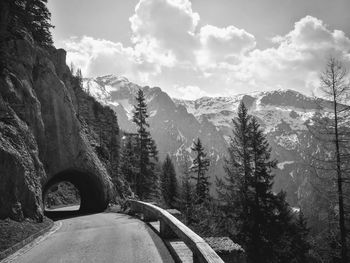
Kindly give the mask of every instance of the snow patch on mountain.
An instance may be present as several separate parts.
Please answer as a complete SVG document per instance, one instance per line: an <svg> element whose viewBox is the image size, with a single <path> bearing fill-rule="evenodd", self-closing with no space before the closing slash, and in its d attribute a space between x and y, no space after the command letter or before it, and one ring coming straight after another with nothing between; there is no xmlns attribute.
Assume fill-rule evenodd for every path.
<svg viewBox="0 0 350 263"><path fill-rule="evenodd" d="M283 161L285 162L281 162L277 164L278 169L283 170L285 165L290 164L292 164L296 162L294 161Z"/></svg>
<svg viewBox="0 0 350 263"><path fill-rule="evenodd" d="M103 104L109 106L116 112L121 129L130 132L135 132L136 128L132 121L132 114L136 101L135 99L138 89L142 89L145 95L150 116L150 130L159 150L160 160L168 153L174 158L176 169L181 175L181 167L185 153L191 154L191 146L194 139L200 138L208 152L211 162L209 174L211 181L211 191L215 195L215 177L223 177L225 173L223 168L224 160L227 156L227 149L231 141L233 125L232 120L237 117L237 109L240 102L244 102L250 113L257 118L263 129L272 148L272 158L276 158L279 162L276 170L275 191L282 189L288 189L289 202L294 205L297 201L298 186L296 177L304 172L297 172L298 166L304 155L304 149L312 144L305 122L310 120L318 109L313 98L306 96L295 91L287 90L281 90L265 92L256 92L228 97L205 97L195 100L172 99L159 88L142 87L127 80L127 78L109 75L83 80L84 89ZM328 114L327 106L321 113Z"/></svg>

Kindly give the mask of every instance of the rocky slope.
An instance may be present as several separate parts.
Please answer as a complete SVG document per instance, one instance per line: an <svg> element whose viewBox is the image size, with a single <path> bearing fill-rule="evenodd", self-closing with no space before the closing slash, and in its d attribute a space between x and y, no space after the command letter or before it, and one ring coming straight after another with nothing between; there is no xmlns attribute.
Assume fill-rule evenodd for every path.
<svg viewBox="0 0 350 263"><path fill-rule="evenodd" d="M305 124L318 108L313 99L292 90L267 92L258 92L250 94L244 94L231 97L203 98L192 101L173 99L159 88L142 87L130 82L126 78L110 75L101 77L83 80L85 90L103 104L112 108L117 114L121 129L131 132L136 131L131 120L135 94L138 88L142 88L146 95L150 115L151 133L155 140L159 149L162 160L166 153L170 153L175 161L178 172L182 169L180 167L185 152L189 152L193 140L198 137L202 139L211 159L211 193L215 195L215 176L220 177L224 175L223 164L232 131L232 120L236 115L237 107L242 100L249 109L250 113L257 117L265 131L273 151L271 155L279 161L278 167L275 171L276 176L274 187L276 191L283 189L287 191L290 204L296 205L300 196L300 186L306 181L303 157L306 146L311 144L310 137Z"/></svg>
<svg viewBox="0 0 350 263"><path fill-rule="evenodd" d="M118 137L119 129L114 111L102 106L92 98L78 88L66 64L66 54L65 50L50 48L49 50L38 47L28 35L24 35L21 39L6 41L1 48L10 56L5 68L0 71L0 218L10 217L20 220L26 217L41 219L43 215L42 196L42 190L46 183L57 174L68 169L74 169L87 174L92 174L96 184L100 186L98 197L101 206L106 205L112 197L114 192L111 180L111 170L114 164L111 160L111 154L114 150L111 146L111 137L115 137L114 147L118 147Z"/></svg>

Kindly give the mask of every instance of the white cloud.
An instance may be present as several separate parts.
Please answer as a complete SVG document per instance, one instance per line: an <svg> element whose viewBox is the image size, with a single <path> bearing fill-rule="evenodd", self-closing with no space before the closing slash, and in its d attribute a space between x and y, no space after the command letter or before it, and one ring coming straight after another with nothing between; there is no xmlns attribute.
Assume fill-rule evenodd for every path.
<svg viewBox="0 0 350 263"><path fill-rule="evenodd" d="M68 59L82 69L85 76L93 76L109 74L125 75L131 80L142 85L151 85L160 86L174 96L189 98L196 98L202 96L227 95L258 90L267 90L279 88L286 89L295 89L305 93L310 93L316 89L318 85L319 74L323 69L327 58L331 55L345 59L345 64L350 66L350 40L342 31L329 29L322 21L311 16L307 16L296 22L291 31L281 36L275 36L272 40L275 46L261 50L256 48L256 40L254 36L243 29L231 25L222 28L211 25L200 26L200 15L193 11L189 0L140 0L135 8L135 12L130 18L132 33L132 46L126 47L121 44L101 39L95 39L91 37L73 38L65 41L64 45L68 52Z"/></svg>
<svg viewBox="0 0 350 263"><path fill-rule="evenodd" d="M85 36L81 38L72 38L62 43L68 52L67 55L67 63L70 64L72 62L76 68L81 68L84 76L99 76L109 74L115 74L128 76L132 80L136 81L147 82L152 74L159 74L160 68L156 64L143 61L141 55L138 56L134 49L130 47L125 47L120 43L116 43L102 39L96 39Z"/></svg>
<svg viewBox="0 0 350 263"><path fill-rule="evenodd" d="M349 40L342 31L336 30L332 31L328 29L326 25L320 20L311 16L306 16L299 21L295 23L294 31L292 31L283 38L282 39L283 42L289 41L296 49L301 50L305 50L316 49L316 50L333 48L338 49L345 49L349 50L350 41Z"/></svg>
<svg viewBox="0 0 350 263"><path fill-rule="evenodd" d="M240 74L248 78L254 78L256 83L262 88L269 89L281 88L290 89L295 89L305 93L310 93L315 90L318 86L319 73L324 69L326 62L330 55L340 58L346 59L345 55L350 53L350 40L343 32L336 30L332 31L320 20L311 16L307 16L295 23L294 29L284 36L275 37L273 41L279 45L274 48L270 48L263 50L256 49L252 51L243 59L241 64L237 68L235 74ZM349 60L344 62L349 65Z"/></svg>
<svg viewBox="0 0 350 263"><path fill-rule="evenodd" d="M202 90L197 86L188 85L186 86L182 86L174 85L173 89L170 92L169 90L169 95L176 98L179 98L187 100L192 100L197 99L201 97L209 96L210 95L206 92Z"/></svg>
<svg viewBox="0 0 350 263"><path fill-rule="evenodd" d="M194 33L200 19L198 14L192 11L191 4L188 0L140 0L135 9L135 14L130 18L132 33L133 31L132 40L136 49L141 53L145 54L146 57L152 61L156 61L166 66L172 66L176 62L180 62L191 58L193 49L196 48L197 42ZM163 58L157 61L157 57Z"/></svg>
<svg viewBox="0 0 350 263"><path fill-rule="evenodd" d="M197 53L198 57L197 58L198 62L202 65L209 64L214 64L222 62L229 62L227 63L237 62L237 58L241 56L248 51L254 48L256 44L255 37L244 30L243 29L239 29L231 25L225 28L219 28L215 26L209 25L205 25L200 30L199 37L201 45L201 49Z"/></svg>

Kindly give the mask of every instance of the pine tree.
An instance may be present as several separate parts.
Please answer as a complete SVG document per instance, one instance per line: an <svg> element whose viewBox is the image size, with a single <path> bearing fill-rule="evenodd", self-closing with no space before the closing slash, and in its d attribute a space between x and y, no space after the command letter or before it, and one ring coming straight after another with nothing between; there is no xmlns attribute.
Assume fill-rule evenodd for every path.
<svg viewBox="0 0 350 263"><path fill-rule="evenodd" d="M224 167L226 174L223 179L217 179L217 188L218 196L222 203L224 203L226 208L226 232L228 232L231 238L237 238L242 241L247 236L244 230L246 221L244 219L248 214L248 183L251 179L251 157L251 144L249 135L251 134L251 126L250 122L251 118L243 102L239 104L238 111L238 118L232 120L233 124L233 134L228 151L228 157L225 161L225 165Z"/></svg>
<svg viewBox="0 0 350 263"><path fill-rule="evenodd" d="M50 29L54 27L50 24L51 14L47 7L47 0L14 0L12 1L4 0L4 3L9 2L7 7L9 10L7 17L7 21L3 25L7 30L9 32L16 36L20 35L21 31L25 30L31 34L34 40L40 45L45 47L50 46L53 44L52 37Z"/></svg>
<svg viewBox="0 0 350 263"><path fill-rule="evenodd" d="M271 174L271 170L276 167L276 160L270 160L271 149L262 130L255 117L251 117L250 128L251 130L249 134L250 138L251 150L252 157L251 160L252 180L249 180L249 187L253 196L252 195L252 200L248 200L249 208L251 212L252 222L252 228L247 231L251 234L248 247L252 262L255 262L259 260L262 262L268 262L263 260L264 256L269 246L269 233L264 232L272 216L269 202L271 202L274 198L272 191L272 181L274 176Z"/></svg>
<svg viewBox="0 0 350 263"><path fill-rule="evenodd" d="M36 43L43 47L47 47L52 46L53 43L50 29L54 27L50 24L51 15L47 8L47 0L1 0L0 3L0 69L8 67L9 62L12 58L8 51L7 41L11 39L22 39L29 33L33 38Z"/></svg>
<svg viewBox="0 0 350 263"><path fill-rule="evenodd" d="M71 62L69 68L71 75L73 76L75 72L75 67L73 62Z"/></svg>
<svg viewBox="0 0 350 263"><path fill-rule="evenodd" d="M74 76L74 66L72 62L71 64L70 71L72 75L71 74L72 83L76 96L76 101L77 105L76 112L78 119L80 119L81 105L81 101L82 99L80 94L83 92L83 80L82 73L80 69L77 69L77 70ZM118 132L119 134L119 129Z"/></svg>
<svg viewBox="0 0 350 263"><path fill-rule="evenodd" d="M179 207L185 218L185 222L186 224L190 224L191 223L191 219L193 200L194 199L193 194L193 186L191 182L190 167L190 158L189 156L186 152L184 155L184 160L182 165L182 169L181 184L179 197L178 199Z"/></svg>
<svg viewBox="0 0 350 263"><path fill-rule="evenodd" d="M43 46L51 46L53 43L51 34L50 30L53 26L50 24L51 14L47 8L47 0L26 0L25 3L25 15L23 18L24 22L24 26L30 31L32 35L34 40Z"/></svg>
<svg viewBox="0 0 350 263"><path fill-rule="evenodd" d="M135 141L133 137L133 134L125 134L123 138L123 142L124 142L122 147L119 170L119 174L120 174L126 179L129 184L132 191L136 193L136 184L137 170L135 166L135 162L136 164L138 160L136 153L137 149L136 151Z"/></svg>
<svg viewBox="0 0 350 263"><path fill-rule="evenodd" d="M296 257L292 261L292 263L298 263L309 262L309 251L311 247L310 243L308 241L308 237L310 230L307 225L307 223L306 219L301 211L298 214L297 218L295 221L295 232L293 233L292 246L292 254Z"/></svg>
<svg viewBox="0 0 350 263"><path fill-rule="evenodd" d="M138 160L137 164L138 170L138 174L136 178L135 187L135 192L141 199L150 198L157 189L155 189L158 181L158 176L155 172L155 167L157 160L158 162L156 145L154 141L151 137L150 133L147 129L149 126L147 119L149 116L147 112L147 106L144 95L143 91L139 89L136 97L137 103L134 107L133 121L137 126L137 131L138 135L137 140L137 148Z"/></svg>
<svg viewBox="0 0 350 263"><path fill-rule="evenodd" d="M82 88L83 86L83 79L82 72L80 68L78 68L76 72L76 79L77 83L76 84L80 87Z"/></svg>
<svg viewBox="0 0 350 263"><path fill-rule="evenodd" d="M110 173L112 177L112 180L114 180L114 178L118 176L119 165L120 157L120 146L119 127L117 126L112 126L110 141L108 148L109 148L110 169Z"/></svg>
<svg viewBox="0 0 350 263"><path fill-rule="evenodd" d="M241 103L238 110L238 118L233 121L234 125L234 129L229 150L229 159L226 160L226 177L222 180L217 180L219 198L226 204L224 210L228 223L226 224L227 230L230 236L244 247L247 254L247 261L250 262L268 263L273 262L292 262L294 257L292 252L294 248L291 242L293 236L296 228L294 224L291 209L286 201L285 193L281 192L276 196L272 191L273 178L272 169L276 167L276 161L271 159L271 149L263 132L259 124L255 118L249 115L243 103Z"/></svg>
<svg viewBox="0 0 350 263"><path fill-rule="evenodd" d="M209 186L208 177L206 174L209 168L210 163L208 158L206 157L207 155L203 146L199 138L193 144L192 148L191 148L195 153L195 158L193 159L193 163L191 168L191 172L195 174L195 175L191 178L195 180L196 184L196 188L197 202L200 203L209 198Z"/></svg>
<svg viewBox="0 0 350 263"><path fill-rule="evenodd" d="M163 195L164 199L168 206L172 207L174 204L177 197L177 182L175 170L174 166L171 159L169 155L167 155L165 161L164 161L162 166L161 183L162 197Z"/></svg>

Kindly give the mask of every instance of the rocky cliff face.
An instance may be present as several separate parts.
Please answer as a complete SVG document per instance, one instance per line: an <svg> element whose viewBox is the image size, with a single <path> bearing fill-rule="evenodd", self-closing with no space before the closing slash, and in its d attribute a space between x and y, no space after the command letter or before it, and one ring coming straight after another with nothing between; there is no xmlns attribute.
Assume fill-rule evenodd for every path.
<svg viewBox="0 0 350 263"><path fill-rule="evenodd" d="M112 162L111 154L116 154L115 147L118 147L118 135L119 131L115 114L110 110L103 107L92 98L81 93L75 86L72 76L65 62L66 54L64 50L45 50L36 46L31 39L27 38L22 40L11 40L5 43L5 48L10 57L6 67L1 73L0 80L0 219L9 216L18 219L29 217L40 219L43 213L42 208L42 187L57 174L63 171L73 169L83 173L92 174L96 184L100 186L98 196L100 203L107 204L113 194L113 189L110 174L116 161ZM114 142L110 141L114 135Z"/></svg>

